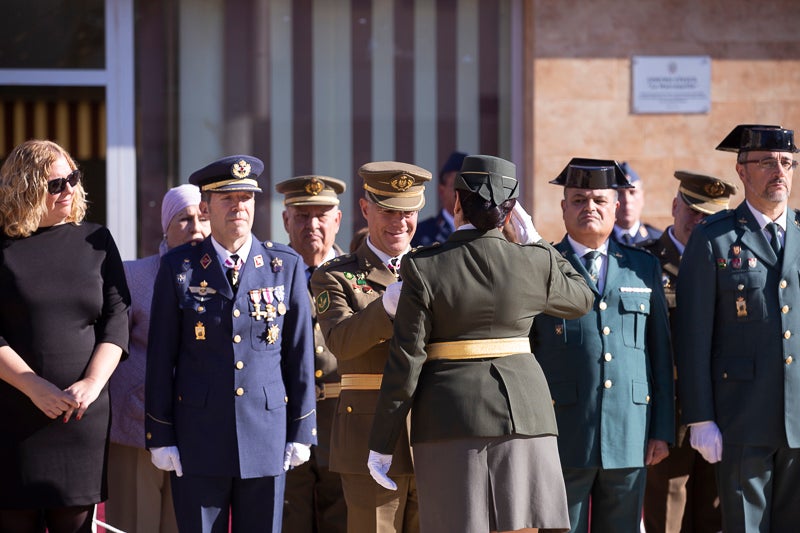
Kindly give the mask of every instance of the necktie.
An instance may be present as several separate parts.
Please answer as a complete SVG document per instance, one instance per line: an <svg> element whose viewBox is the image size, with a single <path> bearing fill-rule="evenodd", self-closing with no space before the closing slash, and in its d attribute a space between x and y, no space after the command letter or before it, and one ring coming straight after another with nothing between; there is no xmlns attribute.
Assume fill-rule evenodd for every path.
<svg viewBox="0 0 800 533"><path fill-rule="evenodd" d="M400 257L393 257L387 262L387 267L392 274L399 280L400 278Z"/></svg>
<svg viewBox="0 0 800 533"><path fill-rule="evenodd" d="M583 258L584 264L591 278L595 284L599 286L598 282L599 274L599 267L596 260L600 255L600 252L593 250L584 253Z"/></svg>
<svg viewBox="0 0 800 533"><path fill-rule="evenodd" d="M310 280L316 268L317 267L312 266L308 266L306 270L307 284L310 290Z"/></svg>
<svg viewBox="0 0 800 533"><path fill-rule="evenodd" d="M778 259L780 260L781 256L782 248L778 231L778 226L775 222L771 222L765 226L770 236L770 244Z"/></svg>
<svg viewBox="0 0 800 533"><path fill-rule="evenodd" d="M633 241L633 237L628 233L626 232L622 234L623 242L628 245L632 245Z"/></svg>
<svg viewBox="0 0 800 533"><path fill-rule="evenodd" d="M241 264L238 254L232 254L228 260L226 260L225 264L227 268L226 275L231 286L235 291L237 287L238 283L239 271Z"/></svg>

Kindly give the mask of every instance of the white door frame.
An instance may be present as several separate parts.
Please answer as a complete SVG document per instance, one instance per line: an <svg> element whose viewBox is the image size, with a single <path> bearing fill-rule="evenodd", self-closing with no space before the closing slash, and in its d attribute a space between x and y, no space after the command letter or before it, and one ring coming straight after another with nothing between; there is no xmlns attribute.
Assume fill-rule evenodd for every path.
<svg viewBox="0 0 800 533"><path fill-rule="evenodd" d="M105 69L0 69L0 85L35 86L95 86L105 88L107 114L106 121L107 136L106 143L106 180L107 194L106 199L107 225L113 235L123 259L132 259L136 257L138 224L136 206L137 197L136 176L134 67L134 25L133 0L105 0Z"/></svg>

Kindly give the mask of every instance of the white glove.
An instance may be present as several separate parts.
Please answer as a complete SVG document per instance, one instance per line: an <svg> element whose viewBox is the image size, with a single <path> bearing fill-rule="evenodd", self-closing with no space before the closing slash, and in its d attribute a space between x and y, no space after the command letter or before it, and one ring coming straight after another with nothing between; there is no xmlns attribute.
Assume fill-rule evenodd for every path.
<svg viewBox="0 0 800 533"><path fill-rule="evenodd" d="M290 469L301 465L309 460L311 451L310 448L311 445L293 442L288 442L285 447L284 462L284 471L288 471Z"/></svg>
<svg viewBox="0 0 800 533"><path fill-rule="evenodd" d="M164 447L150 448L152 463L159 469L166 471L174 471L179 478L183 475L179 452L177 446L168 446Z"/></svg>
<svg viewBox="0 0 800 533"><path fill-rule="evenodd" d="M392 462L392 455L383 454L370 450L367 465L371 476L381 486L389 490L397 490L397 486L395 482L390 479L387 474Z"/></svg>
<svg viewBox="0 0 800 533"><path fill-rule="evenodd" d="M722 454L722 438L721 433L717 425L712 421L705 421L690 425L690 441L691 447L698 451L702 455L704 459L710 463L715 463L721 460Z"/></svg>
<svg viewBox="0 0 800 533"><path fill-rule="evenodd" d="M394 319L402 287L402 280L389 285L383 294L382 301L384 308L391 319Z"/></svg>
<svg viewBox="0 0 800 533"><path fill-rule="evenodd" d="M528 213L524 209L518 200L511 213L510 222L514 228L518 237L520 244L532 244L541 240L541 236L535 228L533 224L532 219Z"/></svg>

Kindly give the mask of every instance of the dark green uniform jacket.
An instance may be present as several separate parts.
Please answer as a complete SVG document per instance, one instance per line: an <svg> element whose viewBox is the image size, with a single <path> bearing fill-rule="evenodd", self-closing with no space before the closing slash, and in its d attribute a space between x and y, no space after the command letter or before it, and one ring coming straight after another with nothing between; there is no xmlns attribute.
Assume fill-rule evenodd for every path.
<svg viewBox="0 0 800 533"><path fill-rule="evenodd" d="M578 317L591 306L591 293L583 280L553 248L543 242L524 246L508 242L500 231L459 230L453 233L445 244L413 251L402 260L403 288L394 323L394 332L369 446L380 453L391 453L405 426L406 415L413 405L411 443L480 436L527 435L555 435L557 431L546 380L535 358L528 352L496 358L427 361L426 346L430 343L484 339L526 338L534 316L544 311L564 317Z"/></svg>

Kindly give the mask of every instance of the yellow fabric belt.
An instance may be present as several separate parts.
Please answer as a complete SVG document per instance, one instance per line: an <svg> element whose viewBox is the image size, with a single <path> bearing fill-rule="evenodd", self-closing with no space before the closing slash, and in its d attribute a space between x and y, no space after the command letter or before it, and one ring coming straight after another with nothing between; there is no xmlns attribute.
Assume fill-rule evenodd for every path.
<svg viewBox="0 0 800 533"><path fill-rule="evenodd" d="M316 385L317 401L334 398L338 398L340 394L342 388L340 383L323 383Z"/></svg>
<svg viewBox="0 0 800 533"><path fill-rule="evenodd" d="M503 357L508 355L531 352L529 338L506 338L504 339L485 339L445 342L433 343L426 346L427 360L438 360L442 359L453 360L466 360L470 359Z"/></svg>
<svg viewBox="0 0 800 533"><path fill-rule="evenodd" d="M341 390L378 390L381 388L382 374L343 374L341 378Z"/></svg>

